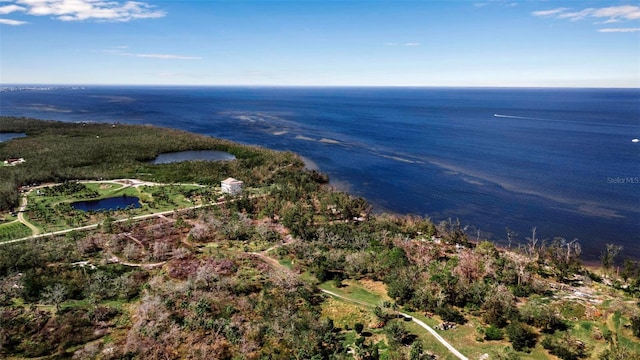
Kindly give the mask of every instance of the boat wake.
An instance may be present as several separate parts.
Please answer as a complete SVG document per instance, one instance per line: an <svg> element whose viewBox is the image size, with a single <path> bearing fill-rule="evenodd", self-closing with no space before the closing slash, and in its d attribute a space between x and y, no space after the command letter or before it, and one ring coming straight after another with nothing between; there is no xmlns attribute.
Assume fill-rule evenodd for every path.
<svg viewBox="0 0 640 360"><path fill-rule="evenodd" d="M494 117L503 118L521 119L530 120L542 120L549 121L551 120L531 117L516 116L512 115L494 114Z"/></svg>

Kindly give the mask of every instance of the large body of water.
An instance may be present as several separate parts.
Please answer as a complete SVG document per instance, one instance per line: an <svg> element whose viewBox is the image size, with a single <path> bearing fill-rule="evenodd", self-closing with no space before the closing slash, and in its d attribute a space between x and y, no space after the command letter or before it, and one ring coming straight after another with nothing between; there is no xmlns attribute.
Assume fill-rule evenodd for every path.
<svg viewBox="0 0 640 360"><path fill-rule="evenodd" d="M284 88L88 87L83 88L51 88L46 91L7 91L0 93L0 114L70 121L117 122L171 127L281 150L291 150L303 156L329 175L335 186L367 199L380 211L426 215L437 221L449 218L460 218L474 236L479 229L482 237L504 240L507 227L517 232L522 243L535 225L541 238L565 237L570 240L578 237L587 260L597 259L606 242L624 245L623 255L640 260L640 144L631 140L640 137L640 89L502 89L428 88Z"/></svg>

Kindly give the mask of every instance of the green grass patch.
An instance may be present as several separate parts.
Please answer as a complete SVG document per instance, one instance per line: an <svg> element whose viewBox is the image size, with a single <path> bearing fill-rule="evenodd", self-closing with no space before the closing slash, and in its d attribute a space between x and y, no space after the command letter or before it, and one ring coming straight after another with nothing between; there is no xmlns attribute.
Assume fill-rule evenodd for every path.
<svg viewBox="0 0 640 360"><path fill-rule="evenodd" d="M293 263L291 259L287 258L283 259L278 260L279 264L280 264L290 269L293 267Z"/></svg>
<svg viewBox="0 0 640 360"><path fill-rule="evenodd" d="M75 192L56 190L62 186L55 185L47 189L40 189L40 191L33 191L29 194L27 212L33 223L45 232L49 232L100 223L109 216L117 220L136 216L180 209L202 204L194 191L210 191L205 188L194 185L166 185L133 187L128 184L105 181L103 182L91 182L74 185ZM73 209L71 203L79 201L104 199L123 195L138 197L141 204L141 208L102 212L85 212ZM265 246L261 243L261 247L256 247L253 251L263 250Z"/></svg>
<svg viewBox="0 0 640 360"><path fill-rule="evenodd" d="M31 229L25 225L19 222L11 222L13 223L8 223L0 225L0 242L16 239L23 238L32 235Z"/></svg>
<svg viewBox="0 0 640 360"><path fill-rule="evenodd" d="M565 319L570 319L575 318L579 319L584 318L586 310L585 306L579 303L573 302L565 302L562 306L560 311L562 315Z"/></svg>
<svg viewBox="0 0 640 360"><path fill-rule="evenodd" d="M11 215L11 213L7 213L9 212L2 214L1 212L0 215L0 225L12 222L18 219L17 216L18 215Z"/></svg>
<svg viewBox="0 0 640 360"><path fill-rule="evenodd" d="M329 281L323 283L319 285L320 288L331 291L351 299L369 304L372 306L378 305L385 301L390 301L390 299L385 295L374 292L366 288L361 284L353 279L348 281L343 281L343 286L339 287L339 288L335 286L335 282Z"/></svg>

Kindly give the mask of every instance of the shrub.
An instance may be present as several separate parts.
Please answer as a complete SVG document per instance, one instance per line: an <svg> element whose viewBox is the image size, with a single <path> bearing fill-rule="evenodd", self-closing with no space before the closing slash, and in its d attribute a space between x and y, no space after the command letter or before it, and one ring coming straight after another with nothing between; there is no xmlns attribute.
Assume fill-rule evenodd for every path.
<svg viewBox="0 0 640 360"><path fill-rule="evenodd" d="M529 352L535 346L537 339L537 335L531 330L529 326L518 322L510 323L506 328L506 332L513 347L516 351L520 351Z"/></svg>
<svg viewBox="0 0 640 360"><path fill-rule="evenodd" d="M640 316L635 316L631 318L631 327L632 331L635 336L640 338Z"/></svg>
<svg viewBox="0 0 640 360"><path fill-rule="evenodd" d="M466 320L463 315L459 311L452 307L448 306L443 306L435 310L436 314L441 317L445 321L450 322L454 322L460 324L465 324Z"/></svg>
<svg viewBox="0 0 640 360"><path fill-rule="evenodd" d="M396 321L391 321L384 329L390 344L395 345L400 345L405 343L409 339L409 334L405 327L403 323Z"/></svg>
<svg viewBox="0 0 640 360"><path fill-rule="evenodd" d="M550 336L545 337L540 344L553 355L555 355L564 360L577 360L588 356L588 352L584 343L566 334L561 338L557 339Z"/></svg>
<svg viewBox="0 0 640 360"><path fill-rule="evenodd" d="M487 340L501 340L504 338L504 334L502 330L499 328L495 327L492 325L485 329L485 337L483 337Z"/></svg>

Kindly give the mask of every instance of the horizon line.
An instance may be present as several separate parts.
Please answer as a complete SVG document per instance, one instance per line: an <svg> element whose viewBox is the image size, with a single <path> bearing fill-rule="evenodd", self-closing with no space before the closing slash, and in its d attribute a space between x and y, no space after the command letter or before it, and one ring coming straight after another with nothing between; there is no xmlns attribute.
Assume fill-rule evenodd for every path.
<svg viewBox="0 0 640 360"><path fill-rule="evenodd" d="M270 84L119 84L115 83L111 84L105 83L4 83L0 82L0 87L17 86L55 86L76 87L80 86L109 87L196 87L204 88L209 87L241 87L264 88L456 88L460 89L465 88L490 89L635 89L640 90L640 85L635 86L530 86L508 85L356 85L304 85L300 84L296 85Z"/></svg>

